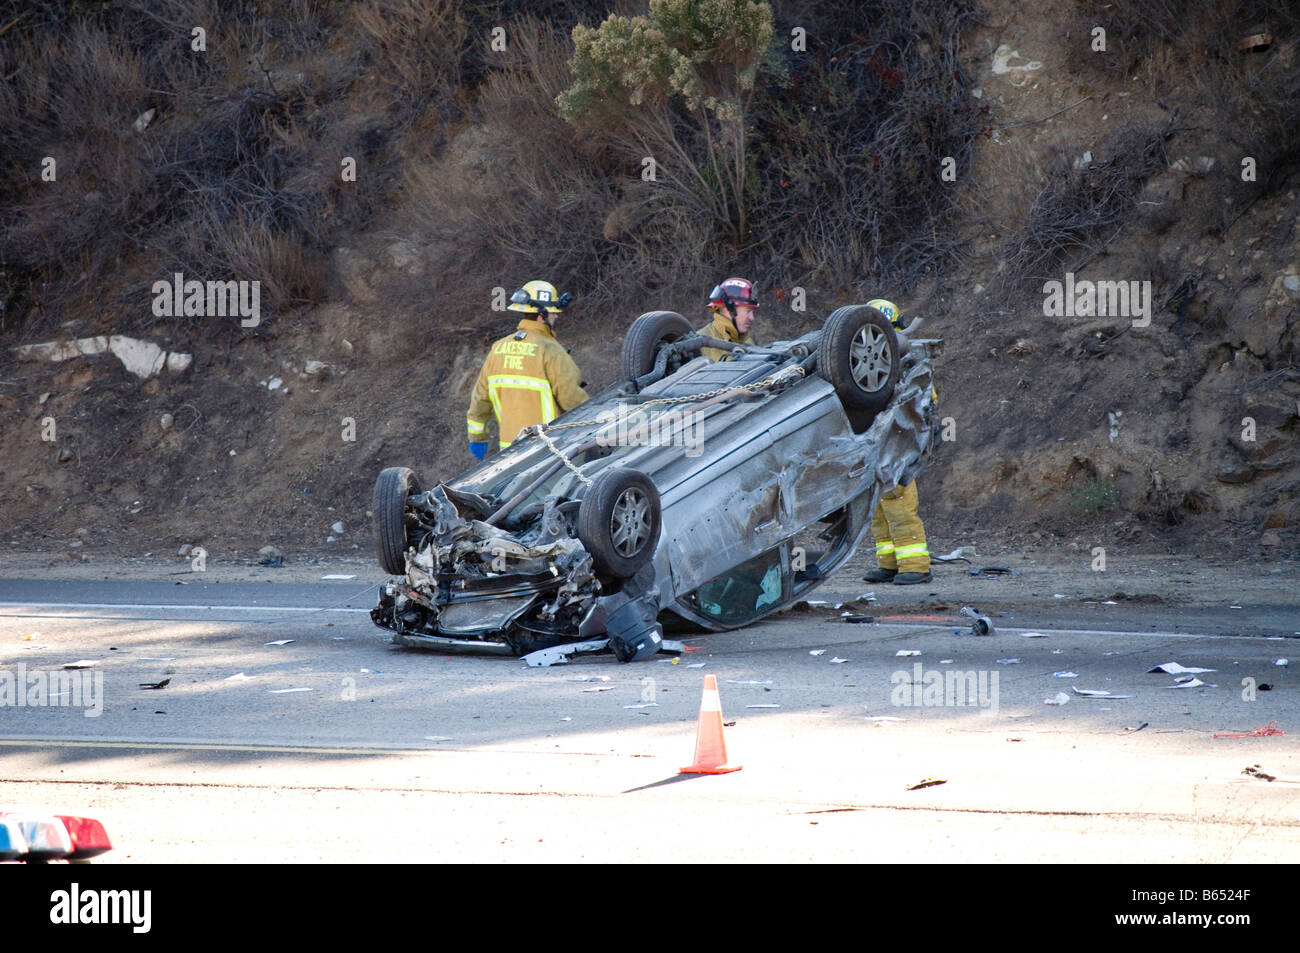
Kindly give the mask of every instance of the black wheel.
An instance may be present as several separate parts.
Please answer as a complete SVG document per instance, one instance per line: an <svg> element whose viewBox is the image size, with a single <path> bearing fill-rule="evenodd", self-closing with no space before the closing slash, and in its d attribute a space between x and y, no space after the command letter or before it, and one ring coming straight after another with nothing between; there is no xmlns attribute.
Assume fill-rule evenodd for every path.
<svg viewBox="0 0 1300 953"><path fill-rule="evenodd" d="M639 377L653 370L660 346L674 342L694 332L691 324L680 314L668 311L657 311L643 314L632 323L625 335L621 355L621 375L625 380Z"/></svg>
<svg viewBox="0 0 1300 953"><path fill-rule="evenodd" d="M660 533L660 499L654 483L642 472L625 468L610 468L601 472L593 481L580 503L577 523L578 537L591 556L597 571L619 578L630 578L653 557Z"/></svg>
<svg viewBox="0 0 1300 953"><path fill-rule="evenodd" d="M818 366L820 374L833 385L846 410L856 410L874 413L884 409L891 399L901 368L897 336L889 320L875 309L862 304L839 308L825 320L818 352Z"/></svg>
<svg viewBox="0 0 1300 953"><path fill-rule="evenodd" d="M404 574L406 570L405 556L408 545L406 528L405 507L408 496L422 492L418 478L410 468L392 467L383 470L377 479L374 490L372 511L375 523L376 552L380 565L386 572L396 575Z"/></svg>

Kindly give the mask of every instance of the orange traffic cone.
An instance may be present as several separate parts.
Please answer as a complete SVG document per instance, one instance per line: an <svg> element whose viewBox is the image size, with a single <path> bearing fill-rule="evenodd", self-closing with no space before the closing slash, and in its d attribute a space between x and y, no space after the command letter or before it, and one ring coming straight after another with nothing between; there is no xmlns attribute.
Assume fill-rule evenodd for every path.
<svg viewBox="0 0 1300 953"><path fill-rule="evenodd" d="M693 764L680 769L680 773L722 774L740 770L742 765L728 765L723 732L723 724L719 693L715 675L705 675L702 700L698 718L697 737Z"/></svg>

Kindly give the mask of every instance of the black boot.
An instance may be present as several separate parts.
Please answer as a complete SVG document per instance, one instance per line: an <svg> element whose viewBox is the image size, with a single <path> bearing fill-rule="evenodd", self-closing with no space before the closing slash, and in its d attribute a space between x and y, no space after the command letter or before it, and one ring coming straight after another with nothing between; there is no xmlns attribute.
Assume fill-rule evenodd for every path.
<svg viewBox="0 0 1300 953"><path fill-rule="evenodd" d="M894 580L898 570L892 569L878 568L869 571L863 576L863 580L868 582L879 583L890 582Z"/></svg>
<svg viewBox="0 0 1300 953"><path fill-rule="evenodd" d="M898 573L893 580L894 584L899 585L906 585L927 583L932 581L932 574L928 571L923 573L911 572Z"/></svg>

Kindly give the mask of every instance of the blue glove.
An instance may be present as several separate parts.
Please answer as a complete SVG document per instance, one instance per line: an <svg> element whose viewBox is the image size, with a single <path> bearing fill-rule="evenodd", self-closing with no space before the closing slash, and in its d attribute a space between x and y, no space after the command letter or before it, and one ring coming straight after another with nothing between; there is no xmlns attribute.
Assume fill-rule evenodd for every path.
<svg viewBox="0 0 1300 953"><path fill-rule="evenodd" d="M479 460L484 460L488 446L487 442L469 442L469 448L472 455Z"/></svg>

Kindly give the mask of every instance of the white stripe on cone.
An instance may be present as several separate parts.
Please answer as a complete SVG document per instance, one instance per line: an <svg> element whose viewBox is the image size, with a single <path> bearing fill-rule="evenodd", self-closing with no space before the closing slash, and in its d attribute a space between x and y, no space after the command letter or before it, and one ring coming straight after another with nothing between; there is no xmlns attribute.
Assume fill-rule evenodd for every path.
<svg viewBox="0 0 1300 953"><path fill-rule="evenodd" d="M703 692L700 712L716 712L720 714L722 710L721 708L719 692L715 689L705 689Z"/></svg>

